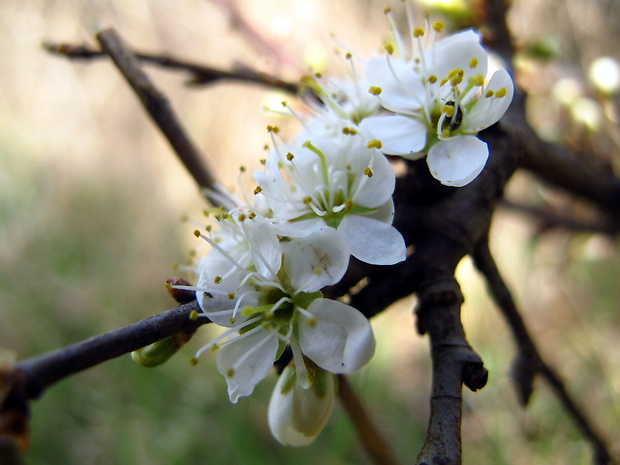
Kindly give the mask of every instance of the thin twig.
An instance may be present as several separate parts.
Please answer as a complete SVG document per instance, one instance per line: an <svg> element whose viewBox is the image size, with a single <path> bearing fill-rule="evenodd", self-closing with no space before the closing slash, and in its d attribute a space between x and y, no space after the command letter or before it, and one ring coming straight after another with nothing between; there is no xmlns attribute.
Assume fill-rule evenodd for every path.
<svg viewBox="0 0 620 465"><path fill-rule="evenodd" d="M535 375L539 372L547 382L577 427L588 441L592 444L594 451L593 464L602 465L615 463L613 459L608 446L602 436L588 418L585 413L572 398L559 377L546 361L542 357L531 336L508 288L499 271L489 248L487 238L479 243L473 255L474 263L486 279L491 294L507 322L512 332L519 351L517 362L518 372L514 372L520 385L520 395L522 402L526 403L531 393L531 384Z"/></svg>
<svg viewBox="0 0 620 465"><path fill-rule="evenodd" d="M196 300L122 328L105 333L91 338L17 363L16 370L26 376L27 384L24 389L26 397L30 399L38 398L47 388L60 380L101 363L121 356L181 332L194 330L210 321L205 317L201 317L196 320L189 319L191 312L201 310Z"/></svg>
<svg viewBox="0 0 620 465"><path fill-rule="evenodd" d="M220 204L219 197L226 196L225 192L218 184L213 174L206 164L203 157L181 126L167 99L152 83L148 77L142 70L139 61L114 29L107 29L99 32L96 36L105 52L109 55L138 97L147 112L166 138L179 158L194 178L197 184L208 192L213 192L220 195L211 196L210 200L216 205Z"/></svg>
<svg viewBox="0 0 620 465"><path fill-rule="evenodd" d="M191 75L188 85L197 86L213 84L222 81L238 81L261 85L282 90L296 95L303 87L286 81L267 73L257 71L245 66L236 63L232 71L226 71L167 56L134 51L132 52L142 62L152 64L166 69L184 71ZM85 45L77 45L62 43L46 42L42 45L48 52L60 55L73 60L91 60L108 57L107 53Z"/></svg>
<svg viewBox="0 0 620 465"><path fill-rule="evenodd" d="M342 375L338 375L339 385L339 398L344 408L356 429L361 443L374 463L378 465L396 465L397 463L390 450L388 444L375 427L368 413L357 395L350 384L346 376Z"/></svg>

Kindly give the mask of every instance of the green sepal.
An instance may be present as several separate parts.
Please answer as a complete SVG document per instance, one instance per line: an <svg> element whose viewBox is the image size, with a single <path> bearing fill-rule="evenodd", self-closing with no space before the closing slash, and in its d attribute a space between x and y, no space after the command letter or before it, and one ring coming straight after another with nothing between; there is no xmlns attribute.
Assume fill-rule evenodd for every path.
<svg viewBox="0 0 620 465"><path fill-rule="evenodd" d="M301 292L295 296L294 295L294 300L295 306L299 307L303 309L307 309L315 300L323 297L322 291L314 291L316 292L309 293Z"/></svg>

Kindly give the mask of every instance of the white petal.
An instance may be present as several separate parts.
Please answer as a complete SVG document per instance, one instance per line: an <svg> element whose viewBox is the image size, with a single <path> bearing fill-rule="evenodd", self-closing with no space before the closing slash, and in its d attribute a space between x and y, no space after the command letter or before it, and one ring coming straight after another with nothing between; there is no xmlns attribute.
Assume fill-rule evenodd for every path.
<svg viewBox="0 0 620 465"><path fill-rule="evenodd" d="M381 87L381 92L378 97L379 101L384 108L399 113L409 113L418 111L423 108L425 93L422 76L415 72L411 63L404 60L387 57L381 57L369 60L366 67L366 81L370 86Z"/></svg>
<svg viewBox="0 0 620 465"><path fill-rule="evenodd" d="M361 180L352 187L358 191L352 200L357 204L371 208L375 208L379 207L391 199L395 186L395 176L394 171L389 162L383 154L373 149L371 154L372 160L366 160L365 166L361 167L360 173L368 166L372 166L372 176L360 175ZM356 188L360 185L360 181L364 183L359 190Z"/></svg>
<svg viewBox="0 0 620 465"><path fill-rule="evenodd" d="M387 223L367 217L358 215L346 215L342 221L338 228L348 239L352 255L363 262L378 265L391 265L405 260L406 256L406 247L402 236L394 227Z"/></svg>
<svg viewBox="0 0 620 465"><path fill-rule="evenodd" d="M367 218L371 218L385 223L392 224L394 216L394 204L392 198L391 198L378 208L375 212L371 214L366 216Z"/></svg>
<svg viewBox="0 0 620 465"><path fill-rule="evenodd" d="M427 161L431 174L443 184L448 186L461 187L469 183L478 176L484 167L488 158L488 147L486 143L474 136L458 136L437 143L432 147L428 154Z"/></svg>
<svg viewBox="0 0 620 465"><path fill-rule="evenodd" d="M424 155L419 153L424 147L426 143L427 129L425 125L413 118L399 115L390 115L386 116L375 116L363 119L360 125L361 128L368 131L374 138L381 141L382 145L381 152L392 155L399 155L409 159L418 159Z"/></svg>
<svg viewBox="0 0 620 465"><path fill-rule="evenodd" d="M364 366L374 355L375 341L369 321L356 309L341 302L325 299L316 299L307 310L314 315L312 319L300 314L299 331L299 341L304 354L322 368L332 373L350 373Z"/></svg>
<svg viewBox="0 0 620 465"><path fill-rule="evenodd" d="M488 84L482 92L484 93L467 114L460 129L465 132L472 133L476 133L494 124L501 118L508 108L512 100L514 93L514 86L509 73L502 68L494 73ZM494 93L502 88L506 88L506 95L500 98L494 97L485 97L484 94L491 89Z"/></svg>
<svg viewBox="0 0 620 465"><path fill-rule="evenodd" d="M432 48L424 54L427 67L427 75L434 75L440 80L445 78L452 69L461 69L464 71L463 82L463 87L466 85L468 77L479 74L485 77L487 73L488 56L485 50L480 44L480 36L472 30L467 30L452 35L440 41ZM477 65L474 69L470 67L470 61L473 57L477 61Z"/></svg>
<svg viewBox="0 0 620 465"><path fill-rule="evenodd" d="M231 402L236 403L239 397L251 395L255 386L267 375L273 364L278 350L278 338L275 332L259 330L252 334L243 334L239 336L220 350L217 357L217 364L219 372L225 377L228 385L228 391Z"/></svg>
<svg viewBox="0 0 620 465"><path fill-rule="evenodd" d="M273 224L274 229L279 235L294 238L303 237L315 231L325 227L325 223L321 218L317 217L306 220L296 221L279 221Z"/></svg>
<svg viewBox="0 0 620 465"><path fill-rule="evenodd" d="M280 268L282 260L282 252L277 234L274 229L271 223L260 216L257 216L253 219L246 219L241 224L252 253L252 260L258 271L261 275L273 279Z"/></svg>
<svg viewBox="0 0 620 465"><path fill-rule="evenodd" d="M203 312L215 323L219 325L228 327L232 326L231 318L233 314L217 314L220 312L233 309L237 299L230 299L227 294L234 293L238 298L237 288L247 274L235 268L231 273L232 266L228 260L219 254L211 253L206 259L198 280L197 287L202 288L206 288L216 292L207 293L200 291L196 291L196 298ZM243 303L245 305L257 305L258 301L254 296L245 296ZM237 314L236 319L237 324L246 319ZM226 276L226 278L215 284L215 278ZM239 292L243 293L243 289Z"/></svg>
<svg viewBox="0 0 620 465"><path fill-rule="evenodd" d="M347 270L349 258L349 249L346 238L339 232L333 228L325 227L323 229L316 231L305 237L293 239L285 248L284 265L292 286L296 291L314 292L328 285L337 283Z"/></svg>
<svg viewBox="0 0 620 465"><path fill-rule="evenodd" d="M274 389L270 402L268 412L268 419L271 432L278 441L284 445L301 446L310 444L321 431L331 416L336 392L336 381L334 375L320 370L316 371L315 383L312 387L304 389L295 380L294 368L287 366L281 375Z"/></svg>

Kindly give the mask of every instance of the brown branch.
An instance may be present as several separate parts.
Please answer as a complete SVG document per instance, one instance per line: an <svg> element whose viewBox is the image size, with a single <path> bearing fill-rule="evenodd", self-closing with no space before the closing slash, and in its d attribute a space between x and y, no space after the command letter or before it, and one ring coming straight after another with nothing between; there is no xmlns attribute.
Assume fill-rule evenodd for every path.
<svg viewBox="0 0 620 465"><path fill-rule="evenodd" d="M567 215L563 215L559 214L539 208L514 202L506 199L502 199L499 205L510 210L526 215L535 219L539 224L539 231L546 231L553 228L558 228L573 232L599 233L609 235L617 235L620 231L620 225L609 217L600 218L599 221L593 222L579 221Z"/></svg>
<svg viewBox="0 0 620 465"><path fill-rule="evenodd" d="M147 112L169 142L173 149L200 187L225 195L217 185L215 178L203 159L195 145L185 133L165 96L154 86L148 77L142 70L138 60L124 43L120 36L112 29L107 29L99 32L96 36L102 48L112 59L138 97ZM219 205L218 201L214 199L213 204Z"/></svg>
<svg viewBox="0 0 620 465"><path fill-rule="evenodd" d="M341 403L356 429L362 445L373 462L378 465L396 465L397 463L390 450L388 444L375 427L368 413L357 395L350 384L346 376L338 374L339 386L338 392Z"/></svg>
<svg viewBox="0 0 620 465"><path fill-rule="evenodd" d="M163 55L157 55L134 51L133 54L142 62L158 66L166 69L184 71L191 75L188 85L197 86L213 84L222 81L238 81L267 86L295 94L301 91L302 86L286 81L272 75L254 70L239 64L235 65L232 71L226 71ZM108 57L107 53L92 48L86 45L77 45L61 43L46 42L42 45L48 52L60 55L73 60L91 60Z"/></svg>
<svg viewBox="0 0 620 465"><path fill-rule="evenodd" d="M17 363L16 370L24 375L27 381L24 387L26 397L30 399L36 399L49 387L60 380L101 363L121 356L181 332L191 331L210 321L204 317L193 320L189 319L192 311L201 311L196 300L189 303L184 304L131 325L96 336L91 338Z"/></svg>
<svg viewBox="0 0 620 465"><path fill-rule="evenodd" d="M458 284L452 277L425 285L418 295L420 300L416 313L418 317L418 329L421 334L429 333L430 339L433 375L429 424L424 444L415 462L420 465L429 464L460 465L462 456L461 437L462 393L462 384L467 385L473 392L487 385L488 374L480 358L467 343L460 319L460 311L463 300Z"/></svg>
<svg viewBox="0 0 620 465"><path fill-rule="evenodd" d="M511 294L500 273L488 245L488 239L479 242L473 255L474 263L486 279L491 294L507 322L517 345L518 353L513 369L513 376L517 382L519 398L525 406L532 392L532 382L539 372L547 382L576 426L591 444L594 450L593 464L600 465L615 463L610 452L610 448L585 413L571 397L559 376L542 357L531 336L524 322Z"/></svg>
<svg viewBox="0 0 620 465"><path fill-rule="evenodd" d="M484 21L486 26L485 37L485 43L497 53L504 60L504 65L512 72L514 53L514 47L508 27L507 22L507 0L486 0L485 5L485 16Z"/></svg>

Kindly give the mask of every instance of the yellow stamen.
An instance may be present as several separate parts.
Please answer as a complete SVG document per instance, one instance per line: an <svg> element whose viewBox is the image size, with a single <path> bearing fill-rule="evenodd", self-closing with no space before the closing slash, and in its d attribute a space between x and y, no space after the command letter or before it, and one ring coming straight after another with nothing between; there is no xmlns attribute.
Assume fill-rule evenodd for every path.
<svg viewBox="0 0 620 465"><path fill-rule="evenodd" d="M425 33L424 29L420 28L415 28L413 31L413 36L417 38L422 37L423 37Z"/></svg>
<svg viewBox="0 0 620 465"><path fill-rule="evenodd" d="M443 22L440 21L436 21L432 23L432 26L431 26L434 31L439 33L443 31L444 27L445 27Z"/></svg>
<svg viewBox="0 0 620 465"><path fill-rule="evenodd" d="M368 176L369 178L373 176L373 172L371 168L370 167L366 167L364 170L364 175Z"/></svg>
<svg viewBox="0 0 620 465"><path fill-rule="evenodd" d="M507 92L505 87L503 87L496 91L495 95L497 98L501 98L505 96Z"/></svg>
<svg viewBox="0 0 620 465"><path fill-rule="evenodd" d="M259 194L262 190L261 186L257 186L254 190L254 195L255 195Z"/></svg>
<svg viewBox="0 0 620 465"><path fill-rule="evenodd" d="M368 140L367 147L370 148L375 148L379 149L382 148L382 144L380 140L373 139L369 141Z"/></svg>
<svg viewBox="0 0 620 465"><path fill-rule="evenodd" d="M382 91L382 88L377 86L370 86L368 90L372 95L380 95Z"/></svg>
<svg viewBox="0 0 620 465"><path fill-rule="evenodd" d="M474 68L478 65L478 59L476 58L472 58L469 62L469 67L473 69Z"/></svg>

